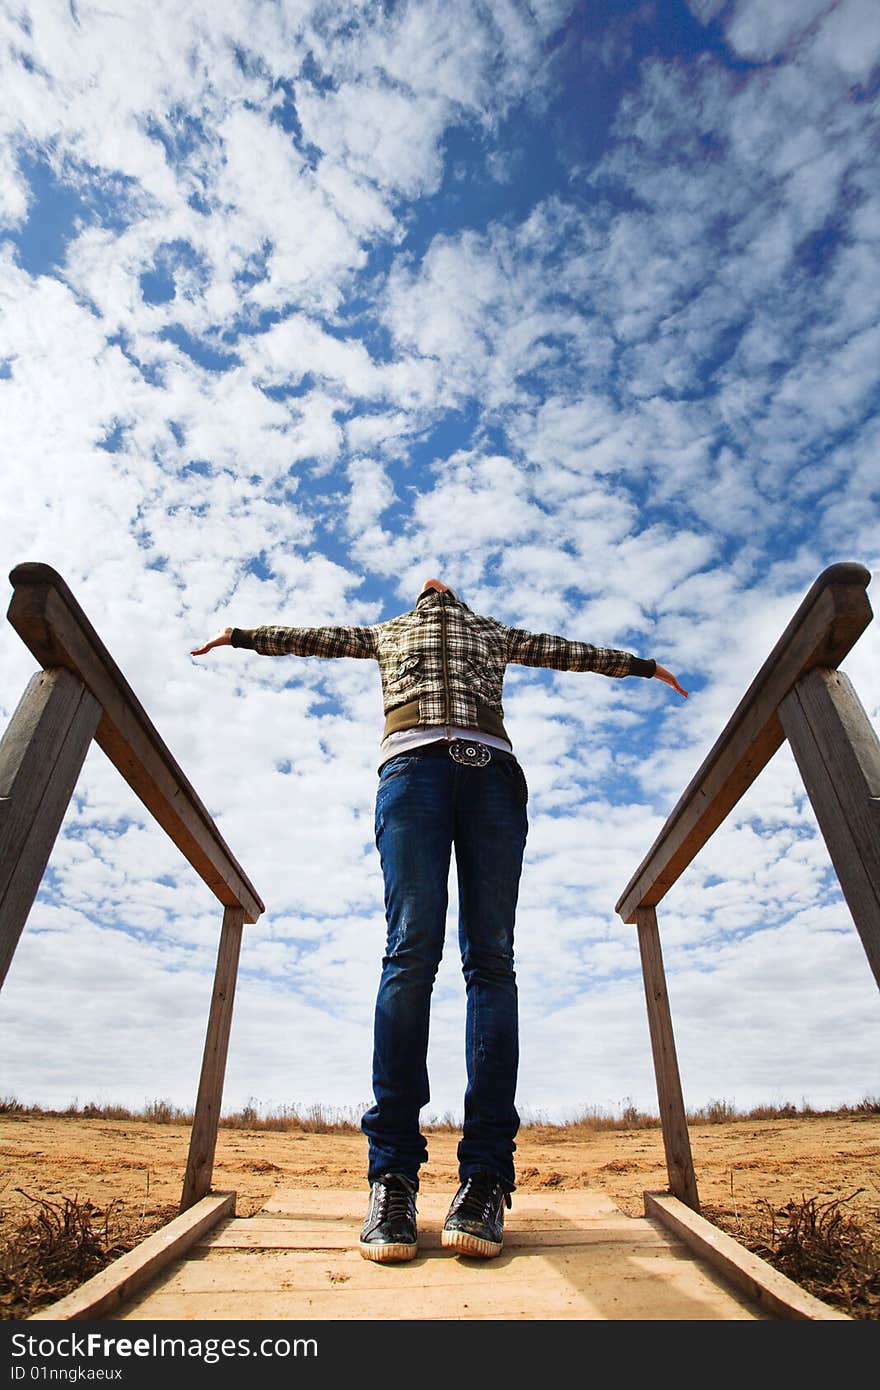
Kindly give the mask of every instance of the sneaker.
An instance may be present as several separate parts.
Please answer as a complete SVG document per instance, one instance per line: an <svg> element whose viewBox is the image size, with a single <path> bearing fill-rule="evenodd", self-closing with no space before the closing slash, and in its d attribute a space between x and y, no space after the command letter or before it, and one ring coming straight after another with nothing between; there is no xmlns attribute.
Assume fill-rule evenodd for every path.
<svg viewBox="0 0 880 1390"><path fill-rule="evenodd" d="M371 1184L370 1204L360 1237L359 1248L363 1258L381 1262L405 1261L414 1258L417 1252L416 1200L416 1182L402 1174L387 1173Z"/></svg>
<svg viewBox="0 0 880 1390"><path fill-rule="evenodd" d="M443 1226L441 1240L442 1246L456 1249L458 1253L486 1258L497 1256L501 1252L503 1237L504 1207L511 1208L511 1197L501 1180L494 1173L478 1172L470 1177L462 1184L453 1200Z"/></svg>

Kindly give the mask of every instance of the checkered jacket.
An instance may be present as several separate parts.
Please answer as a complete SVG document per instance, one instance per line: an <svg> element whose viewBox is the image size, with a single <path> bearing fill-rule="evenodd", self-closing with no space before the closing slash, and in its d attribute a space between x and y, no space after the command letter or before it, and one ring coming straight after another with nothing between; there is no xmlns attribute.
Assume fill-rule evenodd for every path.
<svg viewBox="0 0 880 1390"><path fill-rule="evenodd" d="M454 726L507 736L503 728L502 684L506 666L510 663L561 670L596 672L610 677L653 676L656 664L627 652L509 627L494 618L478 615L451 593L431 589L421 594L413 610L373 626L330 626L306 628L273 626L233 630L232 644L270 656L285 655L368 658L379 661L387 732L415 726Z"/></svg>

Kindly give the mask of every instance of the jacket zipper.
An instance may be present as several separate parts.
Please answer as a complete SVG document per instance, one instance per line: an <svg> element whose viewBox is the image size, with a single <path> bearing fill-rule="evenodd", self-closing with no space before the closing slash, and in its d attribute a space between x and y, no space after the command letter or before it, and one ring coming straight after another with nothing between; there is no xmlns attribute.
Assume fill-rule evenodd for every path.
<svg viewBox="0 0 880 1390"><path fill-rule="evenodd" d="M446 735L447 740L451 740L450 711L450 700L447 673L446 615L446 611L441 599L441 646L445 717Z"/></svg>

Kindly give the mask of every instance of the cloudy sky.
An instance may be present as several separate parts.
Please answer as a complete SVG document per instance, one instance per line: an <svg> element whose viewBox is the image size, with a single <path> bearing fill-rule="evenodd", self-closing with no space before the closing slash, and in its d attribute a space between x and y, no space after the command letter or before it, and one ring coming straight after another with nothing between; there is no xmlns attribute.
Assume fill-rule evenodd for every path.
<svg viewBox="0 0 880 1390"><path fill-rule="evenodd" d="M879 12L876 0L410 0L132 0L115 10L83 0L0 0L0 390L3 574L23 560L52 564L67 580L268 905L244 938L224 1104L363 1106L369 1103L372 1012L385 932L372 818L382 699L373 663L188 652L222 625L372 623L409 609L425 577L441 575L476 609L514 624L656 656L692 693L686 703L660 683L510 668L505 719L530 782L530 828L516 940L523 1048L518 1102L525 1117L656 1105L636 933L613 913L620 892L815 577L836 560L878 568L880 295ZM789 752L784 747L659 910L685 1102L850 1104L880 1093L880 1016L875 985ZM28 1103L194 1101L221 914L216 901L96 747L92 749L6 984L0 1023L0 1092ZM432 1115L462 1112L464 1006L453 898L431 1025ZM880 721L880 637L871 627L843 665L875 723ZM35 667L29 652L3 623L0 703L5 724Z"/></svg>

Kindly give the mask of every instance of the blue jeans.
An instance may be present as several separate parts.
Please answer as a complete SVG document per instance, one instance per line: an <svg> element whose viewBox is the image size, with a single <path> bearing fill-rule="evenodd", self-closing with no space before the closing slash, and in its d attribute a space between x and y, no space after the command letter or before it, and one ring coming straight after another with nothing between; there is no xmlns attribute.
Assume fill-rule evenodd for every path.
<svg viewBox="0 0 880 1390"><path fill-rule="evenodd" d="M443 748L441 756L418 749L395 757L382 766L376 800L375 833L384 875L387 938L375 1012L373 1068L374 1105L364 1114L361 1126L369 1141L369 1182L390 1171L406 1174L417 1182L420 1165L427 1160L427 1145L419 1126L420 1109L430 1101L427 1060L431 994L444 943L451 850L454 844L459 892L459 942L466 989L466 1086L462 1137L457 1150L461 1182L478 1170L492 1171L513 1189L515 1138L520 1121L514 1104L518 1069L518 1015L513 946L515 912L527 827L525 779L517 761L493 759L484 769L454 763Z"/></svg>

